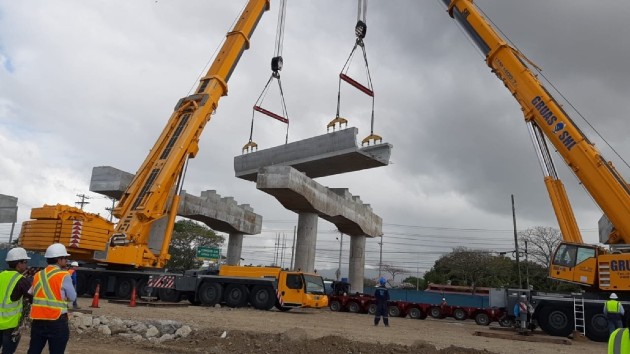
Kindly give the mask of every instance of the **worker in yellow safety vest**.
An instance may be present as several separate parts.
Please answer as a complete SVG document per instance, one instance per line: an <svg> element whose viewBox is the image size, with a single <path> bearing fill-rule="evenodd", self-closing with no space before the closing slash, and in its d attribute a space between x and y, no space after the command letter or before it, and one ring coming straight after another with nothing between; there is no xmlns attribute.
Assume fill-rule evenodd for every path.
<svg viewBox="0 0 630 354"><path fill-rule="evenodd" d="M23 301L30 301L31 296L27 293L30 287L30 281L21 275L27 270L27 263L30 258L24 248L17 247L12 249L7 252L6 261L8 265L8 269L0 272L0 299L2 299L0 305L0 326L1 340L0 344L3 354L7 353L11 354L15 352L19 343L20 336L17 330L20 325L24 307Z"/></svg>
<svg viewBox="0 0 630 354"><path fill-rule="evenodd" d="M68 314L68 303L76 300L76 292L72 283L70 274L65 270L69 256L64 245L56 243L48 247L44 255L48 264L46 268L35 274L32 286L29 292L33 294L33 302L31 310L32 325L31 330L31 337L28 354L40 354L47 343L51 354L63 354L69 339Z"/></svg>
<svg viewBox="0 0 630 354"><path fill-rule="evenodd" d="M628 328L619 328L613 332L610 336L608 344L608 354L621 354L630 353L630 337Z"/></svg>
<svg viewBox="0 0 630 354"><path fill-rule="evenodd" d="M603 312L606 316L608 321L609 334L610 334L617 329L623 327L623 318L625 313L623 305L618 301L618 296L614 293L610 293L609 300L605 302Z"/></svg>

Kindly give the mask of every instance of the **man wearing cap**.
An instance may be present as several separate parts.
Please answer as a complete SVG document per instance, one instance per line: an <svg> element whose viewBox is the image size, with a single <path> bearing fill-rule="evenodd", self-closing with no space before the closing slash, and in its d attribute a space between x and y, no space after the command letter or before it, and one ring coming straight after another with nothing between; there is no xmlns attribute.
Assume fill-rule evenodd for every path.
<svg viewBox="0 0 630 354"><path fill-rule="evenodd" d="M622 320L625 313L622 305L618 300L616 293L610 293L609 300L605 302L603 312L608 320L608 324L609 334L611 334L618 328L622 328L623 326Z"/></svg>
<svg viewBox="0 0 630 354"><path fill-rule="evenodd" d="M519 301L515 305L513 310L515 317L519 319L520 323L520 327L517 333L524 335L529 335L529 332L527 331L528 325L528 315L531 315L533 311L533 308L529 302L528 303L527 295L523 294L519 296Z"/></svg>
<svg viewBox="0 0 630 354"><path fill-rule="evenodd" d="M73 286L76 292L77 284L77 274L76 269L79 265L77 261L72 261L68 270L68 271L71 275L71 278ZM73 302L73 309L80 309L80 308L77 303L77 299L75 298Z"/></svg>
<svg viewBox="0 0 630 354"><path fill-rule="evenodd" d="M9 353L10 354L14 353L19 343L20 336L12 334L19 326L24 306L23 301L30 301L31 297L28 293L30 286L30 281L21 275L27 270L27 262L30 258L27 254L24 248L17 247L8 251L6 258L8 269L0 272L0 297L3 301L0 305L0 333L2 334L0 344L3 354Z"/></svg>
<svg viewBox="0 0 630 354"><path fill-rule="evenodd" d="M65 246L59 243L54 243L46 249L45 256L48 264L46 268L35 274L33 282L29 292L33 294L33 303L31 309L32 326L31 331L31 337L28 354L40 354L47 342L50 354L64 354L69 337L68 316L68 303L76 300L76 292L72 284L70 273L64 270L67 265L67 258L71 255L67 253Z"/></svg>
<svg viewBox="0 0 630 354"><path fill-rule="evenodd" d="M389 326L388 317L388 307L389 293L386 287L386 280L383 276L379 280L379 286L376 287L374 295L376 302L376 309L374 321L374 326L378 325L380 321L380 317L382 316L384 325L387 327Z"/></svg>

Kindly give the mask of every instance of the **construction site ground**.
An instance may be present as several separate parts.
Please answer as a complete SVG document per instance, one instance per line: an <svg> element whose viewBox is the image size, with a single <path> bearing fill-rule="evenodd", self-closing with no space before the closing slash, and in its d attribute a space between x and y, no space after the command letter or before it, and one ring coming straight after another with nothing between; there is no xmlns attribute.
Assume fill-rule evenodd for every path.
<svg viewBox="0 0 630 354"><path fill-rule="evenodd" d="M133 320L168 319L191 325L195 330L189 337L161 343L152 343L145 340L139 342L115 336L105 336L96 332L86 332L79 334L72 330L66 354L95 353L103 354L128 353L146 354L153 353L208 353L217 354L240 353L301 353L305 354L326 353L415 353L430 354L531 353L578 354L606 353L606 344L585 341L573 341L571 345L561 344L530 342L473 336L473 332L481 330L491 332L490 328L476 325L473 320L459 321L448 319L437 320L433 319L419 320L404 318L390 318L390 327L373 326L373 319L370 315L333 312L329 310L299 309L287 312L254 310L249 308L232 309L224 307L132 307L122 304L109 303L101 298L98 309L92 309L94 315L104 315ZM25 333L16 353L26 353L30 333ZM92 299L80 298L79 305L84 309L89 309ZM546 336L537 331L534 336Z"/></svg>

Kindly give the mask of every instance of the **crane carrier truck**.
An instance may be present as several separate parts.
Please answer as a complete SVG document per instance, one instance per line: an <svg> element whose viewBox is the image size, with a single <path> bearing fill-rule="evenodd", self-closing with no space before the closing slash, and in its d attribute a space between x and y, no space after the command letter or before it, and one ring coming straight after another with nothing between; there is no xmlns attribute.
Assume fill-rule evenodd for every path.
<svg viewBox="0 0 630 354"><path fill-rule="evenodd" d="M86 262L77 272L80 293L93 293L99 283L102 293L112 293L121 298L128 298L135 286L140 295L146 295L149 288L157 288L159 297L167 301L175 301L185 296L194 304L213 305L222 301L231 306L243 306L248 303L259 309L268 309L275 305L282 310L298 307L327 307L327 299L324 292L323 279L317 275L283 270L271 267L224 267L216 274L193 270L180 274L163 273L163 269L170 258L169 247L179 204L186 162L197 154L200 135L217 107L219 99L227 94L227 83L263 14L270 6L269 0L250 0L224 42L214 61L193 94L180 99L162 132L112 213L120 220L116 225L97 215L64 205L46 205L31 210L31 220L23 223L19 240L20 246L33 251L42 251L55 242L64 244L74 260Z"/></svg>
<svg viewBox="0 0 630 354"><path fill-rule="evenodd" d="M568 336L573 330L584 333L592 340L605 341L608 337L607 321L602 312L604 302L612 292L618 294L624 305L630 304L630 254L628 246L630 239L630 188L611 162L604 159L596 147L578 127L530 69L530 65L535 66L525 56L506 42L483 16L472 0L442 0L450 15L464 30L485 56L486 63L503 83L520 105L537 152L544 175L544 180L564 240L555 251L550 264L550 278L583 286L584 292L577 294L532 294L532 302L535 306L534 318L542 329L551 335ZM586 244L583 240L563 185L558 177L546 142L551 143L558 153L605 214L600 221L600 241L609 247Z"/></svg>

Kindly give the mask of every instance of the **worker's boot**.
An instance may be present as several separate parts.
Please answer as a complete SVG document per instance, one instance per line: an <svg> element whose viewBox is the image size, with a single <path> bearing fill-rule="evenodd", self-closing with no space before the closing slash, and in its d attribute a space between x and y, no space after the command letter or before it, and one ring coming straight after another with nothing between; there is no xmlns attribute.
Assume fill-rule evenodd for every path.
<svg viewBox="0 0 630 354"><path fill-rule="evenodd" d="M384 317L383 320L385 327L389 327L388 317Z"/></svg>
<svg viewBox="0 0 630 354"><path fill-rule="evenodd" d="M375 317L374 320L374 326L378 326L378 325L380 321L380 317Z"/></svg>

